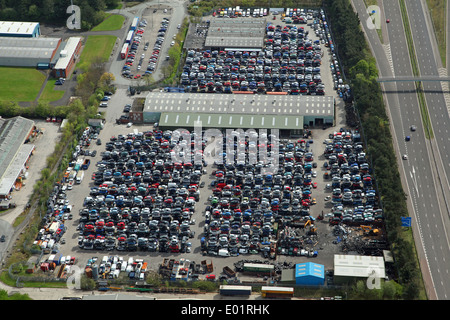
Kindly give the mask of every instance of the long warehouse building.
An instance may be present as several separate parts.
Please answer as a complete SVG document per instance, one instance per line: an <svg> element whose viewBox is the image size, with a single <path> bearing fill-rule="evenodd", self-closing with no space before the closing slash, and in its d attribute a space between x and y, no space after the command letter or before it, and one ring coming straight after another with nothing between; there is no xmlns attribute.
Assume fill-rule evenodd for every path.
<svg viewBox="0 0 450 320"><path fill-rule="evenodd" d="M40 24L37 22L31 22L9 21L0 21L0 37L17 37L32 38L36 38L40 36Z"/></svg>
<svg viewBox="0 0 450 320"><path fill-rule="evenodd" d="M0 207L7 208L9 203L10 192L21 185L20 178L26 171L27 164L36 146L28 142L30 138L35 132L36 127L34 121L19 116L8 119L0 119L0 150L2 151L0 154Z"/></svg>
<svg viewBox="0 0 450 320"><path fill-rule="evenodd" d="M41 37L37 38L7 37L0 37L0 66L27 67L36 67L40 64L45 64L48 68L57 58L58 49L61 44L61 38L45 38Z"/></svg>
<svg viewBox="0 0 450 320"><path fill-rule="evenodd" d="M204 128L232 129L255 129L259 128L272 129L279 129L282 136L294 136L301 135L301 131L305 126L312 127L334 125L335 101L332 96L312 96L237 94L226 94L150 92L147 96L142 110L133 109L130 113L130 119L137 123L159 123L160 128L174 129L181 128L192 129L196 121L201 121Z"/></svg>

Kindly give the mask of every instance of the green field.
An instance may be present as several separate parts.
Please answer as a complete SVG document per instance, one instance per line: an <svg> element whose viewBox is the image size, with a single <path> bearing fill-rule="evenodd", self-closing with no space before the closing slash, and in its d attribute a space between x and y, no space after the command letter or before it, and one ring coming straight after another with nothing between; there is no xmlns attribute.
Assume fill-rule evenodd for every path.
<svg viewBox="0 0 450 320"><path fill-rule="evenodd" d="M38 94L41 87L45 80L45 75L34 68L14 67L0 67L0 100L11 101L34 101Z"/></svg>
<svg viewBox="0 0 450 320"><path fill-rule="evenodd" d="M125 19L123 16L119 15L112 15L107 18L101 23L93 28L91 31L109 31L118 30L122 28Z"/></svg>
<svg viewBox="0 0 450 320"><path fill-rule="evenodd" d="M106 35L92 35L87 38L84 49L82 51L77 67L85 72L89 68L92 62L99 56L104 62L108 61L116 40L117 38L116 36Z"/></svg>
<svg viewBox="0 0 450 320"><path fill-rule="evenodd" d="M56 79L52 79L48 80L46 85L44 89L39 98L39 101L48 102L50 102L58 100L62 98L65 92L66 91L58 90L54 90L55 86Z"/></svg>

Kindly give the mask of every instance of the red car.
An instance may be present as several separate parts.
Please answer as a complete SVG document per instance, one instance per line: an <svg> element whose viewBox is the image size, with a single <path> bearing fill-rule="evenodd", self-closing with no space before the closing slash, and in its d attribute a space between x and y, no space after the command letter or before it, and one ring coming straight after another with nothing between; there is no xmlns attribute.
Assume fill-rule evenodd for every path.
<svg viewBox="0 0 450 320"><path fill-rule="evenodd" d="M317 182L314 182L313 184L313 188L317 188Z"/></svg>

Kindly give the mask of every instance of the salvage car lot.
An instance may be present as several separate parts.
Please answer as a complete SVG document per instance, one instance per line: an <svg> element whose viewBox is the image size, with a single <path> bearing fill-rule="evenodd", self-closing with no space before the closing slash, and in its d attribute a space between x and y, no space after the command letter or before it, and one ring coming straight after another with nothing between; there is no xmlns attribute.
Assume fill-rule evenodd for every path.
<svg viewBox="0 0 450 320"><path fill-rule="evenodd" d="M343 235L335 227L372 222L380 211L374 206L371 179L365 158L358 142L353 140L353 133L335 128L311 130L312 134L301 139L282 141L280 171L270 176L259 176L258 167L239 163L233 168L210 163L205 167L187 166L168 162L167 155L172 143L172 133L155 131L151 126L121 126L110 121L123 111L130 99L117 95L112 97L106 112L108 121L98 135L102 145L88 144L84 149L97 151L84 173L84 179L65 193L73 212L73 219L64 221L66 228L65 241L60 250L78 256L83 264L94 256L120 255L125 259L131 256L148 259L149 267L156 270L163 257L184 257L197 262L208 257L227 256L227 259L214 259L215 273L222 270L221 265L228 265L245 258L273 258L273 243L277 244L275 256L278 261L303 261L312 257L332 269L332 255L341 251L339 237ZM251 141L245 141L247 149Z"/></svg>
<svg viewBox="0 0 450 320"><path fill-rule="evenodd" d="M363 199L365 207L361 210L348 211L354 205L343 201L347 182L346 171L351 169L335 155L341 145L350 162L356 160L360 169L360 186L370 186L370 180L365 173L366 167L357 141L349 143L346 131L335 130L335 128L311 130L312 136L293 140L283 141L284 149L281 183L277 188L278 177L272 176L272 186L264 186L267 182L267 177L263 177L263 186L259 202L250 204L254 200L253 192L258 189L254 184L258 178L253 174L252 195L246 198L242 193L248 191L243 182L239 199L240 213L232 211L234 216L228 215L233 197L226 203L217 202L213 209L212 201L222 167L209 164L204 169L206 173L201 174L197 184L204 182L204 187L193 190L195 210L173 212L179 219L177 224L173 218L164 220L162 210L175 208L176 197L170 201L168 195L169 183L165 184L167 188L160 194L159 184L149 213L144 204L145 197L139 198L139 187L135 175L139 171L127 168L129 160L139 154L124 146L131 145L134 149L134 142L142 142L133 137L141 136L140 132L153 132L152 127L134 125L130 128L112 123L106 123L103 131L87 133L91 140L90 144L82 146L83 150L98 151L94 157L88 156L92 163L84 172L84 179L65 191L66 197L61 205L72 205L73 219L64 220L65 234L58 239L65 238L65 243L58 244L63 255L75 256L82 265L94 257L117 255L126 259L130 257L145 259L150 269L156 270L164 257L181 257L198 262L204 260L205 256L214 258L215 273L220 273L222 267L244 259L259 259L270 256L270 240L277 242L276 261L300 262L310 258L311 252L316 262L325 264L326 268L332 268L333 254L340 252L342 243L337 240L340 235L335 225L329 223L329 219L338 218L341 225L348 220L350 212L355 220L374 217L373 211L378 209L366 207L372 199L370 193L366 193ZM121 190L120 184L115 187L106 180L106 186L101 186L105 181L98 180L99 186L95 181L97 175L108 178L128 179L126 190ZM302 200L307 200L304 206L301 202L299 215L286 215L285 201L290 193L291 197L287 210L291 213L300 208L292 195L302 192ZM120 105L115 100L126 102L121 96L114 95L106 115L122 111ZM86 207L82 205L87 196L100 205L99 210L87 215L88 221L81 221L86 218L85 209L92 209L90 201ZM119 156L126 149L130 159L116 166L121 161L101 160L107 151L112 158ZM291 170L290 157L291 149L300 153L301 147L306 149L293 167L292 175L286 173ZM125 216L119 216L117 206L113 205L114 200L116 205L122 201L131 204L129 210L125 210ZM295 171L300 169L300 158L303 164L303 184L295 186L299 181ZM155 143L156 150L163 151L167 143L162 140ZM232 187L222 187L220 194L221 201L225 192L238 191ZM255 206L251 216L244 217L245 207ZM114 250L108 251L112 244L108 239L108 234L113 230ZM183 183L183 174L177 176L173 167L169 172ZM103 140L102 145L98 146L93 142L94 136ZM118 168L125 166L122 176L114 175ZM153 207L155 203L162 206L154 212L156 220L153 222ZM275 209L270 213L261 210L262 206ZM189 188L176 188L184 194L190 192ZM331 176L338 173L343 175L341 181ZM273 201L279 192L281 196L278 205ZM165 243L161 253L160 249L160 235ZM231 255L225 259L218 257L220 248L221 255ZM356 191L354 199L358 201L361 194ZM139 178L144 184L144 169ZM326 196L333 197L333 201L325 201ZM317 178L312 177L313 170L317 172ZM338 182L343 191L338 194ZM200 190L197 202L194 194ZM275 231L274 225L281 231L278 235ZM316 182L317 188L307 186ZM150 237L151 232L155 233L159 237ZM240 179L236 170L234 179ZM153 187L147 189L149 193L154 191ZM161 180L166 168L159 175ZM138 225L143 221L147 221L146 225ZM177 233L178 239L170 238ZM208 219L206 215L207 211L211 212ZM309 182L308 174L311 174L311 182ZM309 161L311 168L305 166ZM288 193L286 187L292 188ZM312 205L313 198L317 204ZM213 213L214 209L221 210ZM315 235L309 231L316 231ZM293 151L294 161L296 155ZM307 152L312 152L312 157ZM227 176L225 171L223 177Z"/></svg>
<svg viewBox="0 0 450 320"><path fill-rule="evenodd" d="M331 94L333 90L344 92L339 64L334 53L334 48L324 14L318 10L299 11L300 9L284 21L273 21L268 15L265 36L265 46L260 52L240 50L242 51L194 50L188 51L181 79L181 84L187 91L196 92L222 92L229 93L237 91L248 91L257 93L276 92L284 92L290 94L316 95ZM253 19L251 12L246 16L247 11L243 9L244 14L239 16L245 19ZM219 10L213 19L222 19Z"/></svg>

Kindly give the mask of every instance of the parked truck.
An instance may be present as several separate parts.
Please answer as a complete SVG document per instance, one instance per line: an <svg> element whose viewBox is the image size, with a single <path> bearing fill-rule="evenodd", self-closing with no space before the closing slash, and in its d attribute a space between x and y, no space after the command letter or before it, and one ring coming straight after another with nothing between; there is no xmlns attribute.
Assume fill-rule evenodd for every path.
<svg viewBox="0 0 450 320"><path fill-rule="evenodd" d="M82 170L86 170L88 169L90 164L90 160L89 159L85 159L81 167Z"/></svg>
<svg viewBox="0 0 450 320"><path fill-rule="evenodd" d="M219 291L221 295L234 296L247 296L251 295L252 289L252 287L250 286L229 285L228 285L221 285L219 289Z"/></svg>
<svg viewBox="0 0 450 320"><path fill-rule="evenodd" d="M76 177L76 182L77 184L81 184L82 181L84 176L84 172L80 170L77 174Z"/></svg>
<svg viewBox="0 0 450 320"><path fill-rule="evenodd" d="M80 170L82 165L84 161L84 158L79 158L81 159L77 159L76 163L75 161L74 170L78 171L79 170Z"/></svg>

